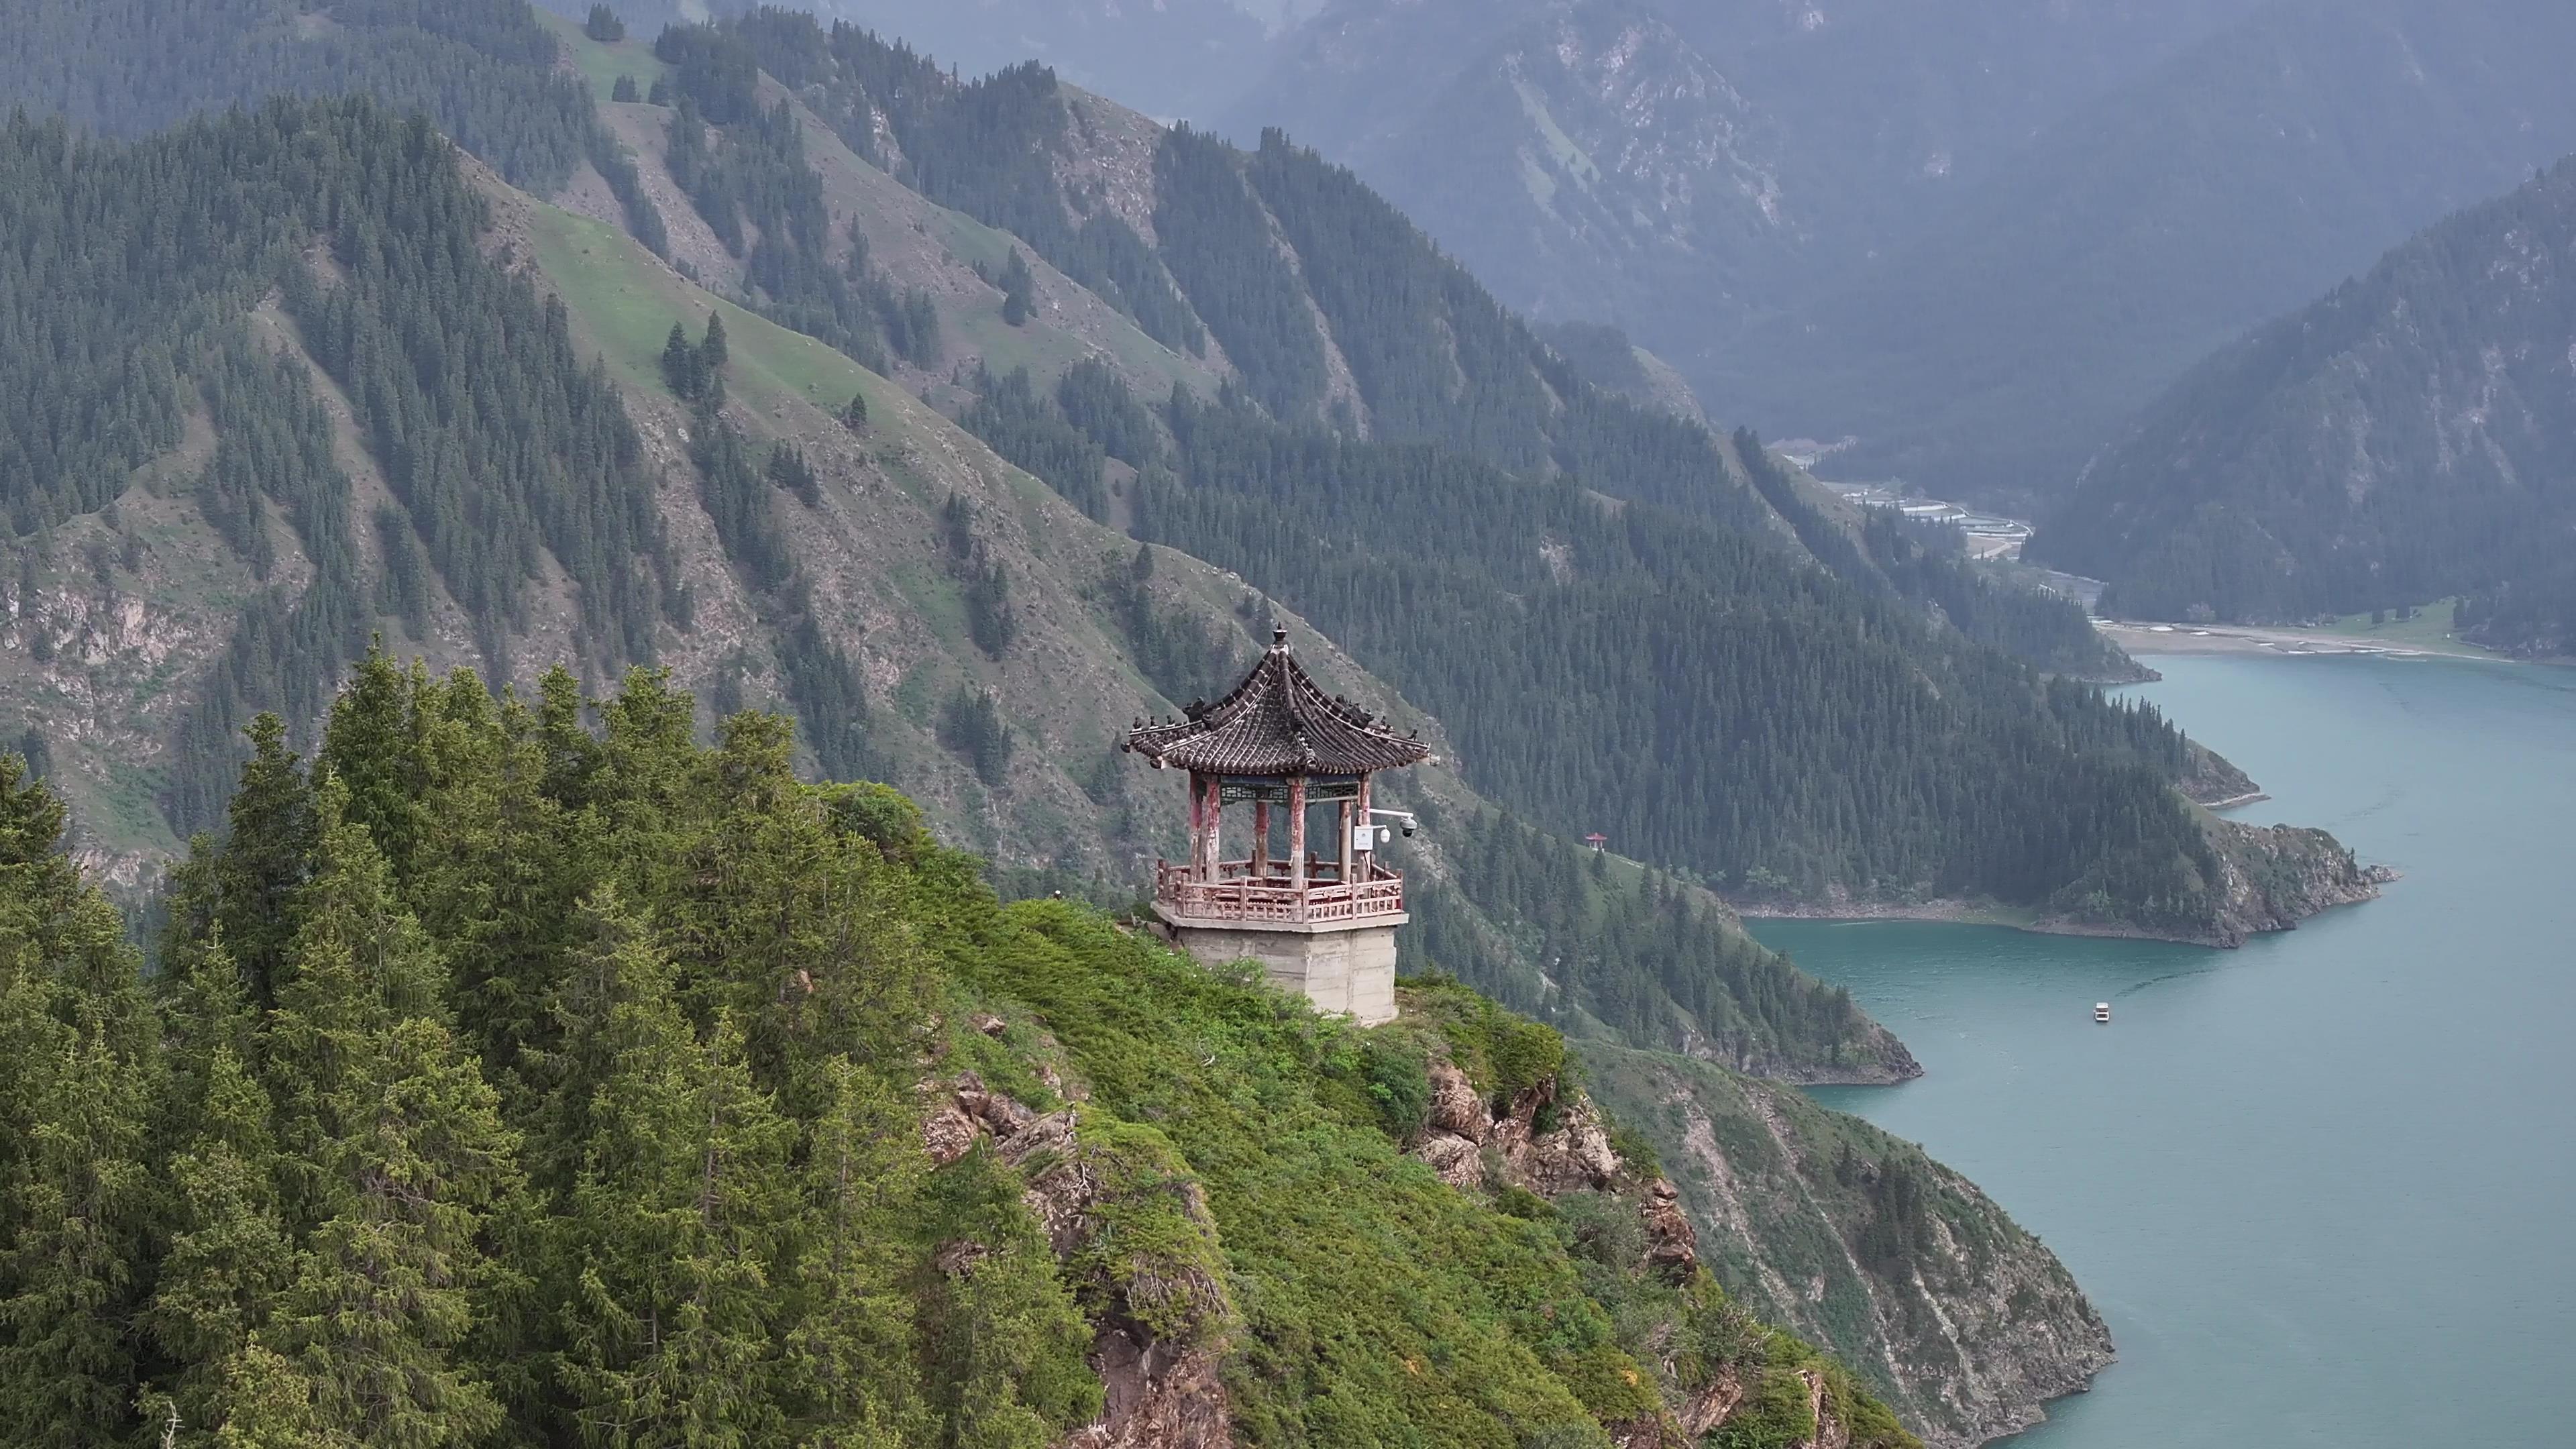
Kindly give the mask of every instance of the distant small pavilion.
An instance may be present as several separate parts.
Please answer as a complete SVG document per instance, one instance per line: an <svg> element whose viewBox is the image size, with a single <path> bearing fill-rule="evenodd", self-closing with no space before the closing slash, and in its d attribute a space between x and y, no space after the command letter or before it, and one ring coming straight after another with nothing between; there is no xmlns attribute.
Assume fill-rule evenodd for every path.
<svg viewBox="0 0 2576 1449"><path fill-rule="evenodd" d="M1271 648L1234 691L1215 704L1193 703L1180 721L1137 721L1123 748L1144 755L1152 764L1190 772L1190 854L1184 863L1157 862L1155 908L1175 942L1209 964L1256 959L1276 984L1301 991L1322 1008L1372 1024L1394 1018L1395 930L1407 921L1402 875L1379 863L1371 807L1371 775L1425 761L1430 748L1414 735L1398 735L1356 704L1324 694L1292 656L1284 629L1275 629ZM1243 858L1225 859L1221 831L1227 806L1250 804L1250 847ZM1326 804L1335 810L1329 850L1310 850L1308 814ZM1275 814L1285 810L1285 857L1273 860Z"/></svg>
<svg viewBox="0 0 2576 1449"><path fill-rule="evenodd" d="M1596 852L1606 851L1608 836L1597 832L1584 836L1585 843Z"/></svg>

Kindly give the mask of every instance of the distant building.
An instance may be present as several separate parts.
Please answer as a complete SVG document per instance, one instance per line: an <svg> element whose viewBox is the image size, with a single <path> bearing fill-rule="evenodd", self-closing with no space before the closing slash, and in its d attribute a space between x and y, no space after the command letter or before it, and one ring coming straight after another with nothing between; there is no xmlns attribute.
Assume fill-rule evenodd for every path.
<svg viewBox="0 0 2576 1449"><path fill-rule="evenodd" d="M1606 851L1608 839L1604 834L1596 832L1584 837L1585 843L1596 852Z"/></svg>
<svg viewBox="0 0 2576 1449"><path fill-rule="evenodd" d="M1353 703L1325 695L1292 656L1282 628L1261 660L1236 688L1216 705L1193 704L1179 721L1137 722L1123 748L1189 774L1190 856L1184 863L1158 862L1154 908L1175 943L1209 965L1248 959L1259 962L1273 983L1300 991L1322 1008L1374 1024L1395 1018L1395 931L1408 921L1402 875L1378 862L1379 831L1371 822L1371 776L1420 763L1431 753L1419 738L1399 735ZM1225 859L1221 826L1228 805L1250 805L1251 842L1245 858ZM1334 808L1330 854L1309 849L1308 815L1323 804ZM1286 859L1272 861L1273 810L1286 810Z"/></svg>

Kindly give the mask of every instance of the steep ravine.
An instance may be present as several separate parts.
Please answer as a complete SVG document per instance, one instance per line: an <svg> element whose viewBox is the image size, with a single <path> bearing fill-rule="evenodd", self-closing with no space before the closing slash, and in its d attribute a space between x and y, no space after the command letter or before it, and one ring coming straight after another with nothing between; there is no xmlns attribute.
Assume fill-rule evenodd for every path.
<svg viewBox="0 0 2576 1449"><path fill-rule="evenodd" d="M1697 1233L1700 1255L1731 1295L1837 1356L1931 1445L1964 1449L2038 1422L2048 1399L2083 1390L2114 1355L2109 1330L2057 1258L1971 1183L1915 1148L1853 1118L1821 1108L1797 1092L1671 1055L1586 1045L1581 1048L1590 1092L1653 1143Z"/></svg>

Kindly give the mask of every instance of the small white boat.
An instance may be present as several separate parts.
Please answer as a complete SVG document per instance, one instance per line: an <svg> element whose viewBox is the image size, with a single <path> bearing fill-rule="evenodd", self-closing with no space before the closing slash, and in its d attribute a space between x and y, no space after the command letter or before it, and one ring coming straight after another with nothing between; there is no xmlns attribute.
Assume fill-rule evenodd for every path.
<svg viewBox="0 0 2576 1449"><path fill-rule="evenodd" d="M2111 1020L2111 1009L2108 1002L2097 1002L2093 1010L2093 1019L2099 1024L2108 1024Z"/></svg>

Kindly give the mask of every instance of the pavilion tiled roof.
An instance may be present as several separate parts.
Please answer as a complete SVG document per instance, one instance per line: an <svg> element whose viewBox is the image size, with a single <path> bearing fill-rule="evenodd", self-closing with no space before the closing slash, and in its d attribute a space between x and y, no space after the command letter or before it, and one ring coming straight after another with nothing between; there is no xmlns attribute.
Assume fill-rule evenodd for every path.
<svg viewBox="0 0 2576 1449"><path fill-rule="evenodd" d="M1418 764L1429 757L1431 748L1417 737L1396 734L1374 716L1342 698L1326 696L1291 655L1283 628L1261 660L1232 692L1214 705L1193 703L1180 721L1137 721L1123 747L1170 767L1232 775L1358 774Z"/></svg>

